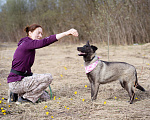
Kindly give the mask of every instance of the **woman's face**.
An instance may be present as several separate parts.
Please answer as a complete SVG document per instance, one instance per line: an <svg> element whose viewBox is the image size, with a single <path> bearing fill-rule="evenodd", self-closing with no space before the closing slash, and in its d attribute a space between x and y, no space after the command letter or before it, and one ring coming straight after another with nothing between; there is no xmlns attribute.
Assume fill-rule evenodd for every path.
<svg viewBox="0 0 150 120"><path fill-rule="evenodd" d="M42 28L41 27L37 27L39 28L36 28L33 32L29 31L29 37L33 39L34 40L40 40L42 38L43 32Z"/></svg>

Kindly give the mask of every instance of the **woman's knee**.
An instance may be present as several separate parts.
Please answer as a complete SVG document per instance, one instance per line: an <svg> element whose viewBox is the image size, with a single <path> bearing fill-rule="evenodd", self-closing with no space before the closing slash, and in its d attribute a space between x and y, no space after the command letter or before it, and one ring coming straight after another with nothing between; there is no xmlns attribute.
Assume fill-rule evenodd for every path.
<svg viewBox="0 0 150 120"><path fill-rule="evenodd" d="M51 83L53 79L51 74L44 74L43 77L43 81L44 81L49 84Z"/></svg>

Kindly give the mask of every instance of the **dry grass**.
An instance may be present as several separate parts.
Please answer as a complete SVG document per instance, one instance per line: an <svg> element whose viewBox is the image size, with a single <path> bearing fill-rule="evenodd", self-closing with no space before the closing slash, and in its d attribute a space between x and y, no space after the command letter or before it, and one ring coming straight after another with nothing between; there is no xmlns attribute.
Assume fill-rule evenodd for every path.
<svg viewBox="0 0 150 120"><path fill-rule="evenodd" d="M14 103L7 104L7 89L8 91L7 77L10 71L13 54L16 48L16 45L11 43L11 44L4 43L0 45L0 102L1 100L0 107L7 111L6 112L5 116L1 109L0 114L0 119L5 120L14 120L12 119L21 120L51 120L49 119L62 120L66 119L69 120L89 119L96 120L100 119L115 120L149 120L150 118L150 68L150 54L150 44L141 45L133 46L110 46L110 61L120 61L127 62L133 65L137 68L139 82L146 90L146 92L142 92L136 89L136 98L133 105L131 105L127 102L129 99L127 92L121 87L118 81L103 85L100 86L98 97L95 102L91 102L90 95L90 85L85 73L83 65L83 59L77 55L79 53L76 49L77 46L81 46L84 44L76 45L66 45L54 44L48 47L38 50L37 49L35 62L31 70L35 73L51 73L54 79L51 86L53 93L53 97L56 96L52 100L45 102L39 103L34 105L31 103L27 103L18 105ZM96 51L98 56L102 56L101 60L107 60L107 46L96 45L100 48ZM46 91L49 91L48 87ZM77 94L74 93L76 90ZM87 87L84 86L87 85Z"/></svg>

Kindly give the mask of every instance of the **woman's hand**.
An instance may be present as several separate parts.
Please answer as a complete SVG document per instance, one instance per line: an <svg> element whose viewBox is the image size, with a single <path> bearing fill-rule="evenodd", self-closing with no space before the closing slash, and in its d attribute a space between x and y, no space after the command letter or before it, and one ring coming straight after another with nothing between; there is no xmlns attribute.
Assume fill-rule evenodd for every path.
<svg viewBox="0 0 150 120"><path fill-rule="evenodd" d="M78 34L77 30L72 28L73 29L71 29L67 31L62 33L56 34L56 39L60 39L64 37L65 36L72 35L76 37L78 36Z"/></svg>
<svg viewBox="0 0 150 120"><path fill-rule="evenodd" d="M73 28L65 32L66 34L66 36L71 35L75 36L76 38L78 35L78 33L76 29Z"/></svg>

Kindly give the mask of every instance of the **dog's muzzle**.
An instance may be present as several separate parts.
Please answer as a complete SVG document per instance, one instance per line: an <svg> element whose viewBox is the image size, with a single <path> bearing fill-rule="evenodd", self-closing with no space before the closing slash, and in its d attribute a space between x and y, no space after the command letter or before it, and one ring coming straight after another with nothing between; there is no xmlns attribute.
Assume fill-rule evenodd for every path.
<svg viewBox="0 0 150 120"><path fill-rule="evenodd" d="M77 54L80 56L84 56L88 53L83 52L82 48L83 50L83 47L77 47L77 49L80 53Z"/></svg>

